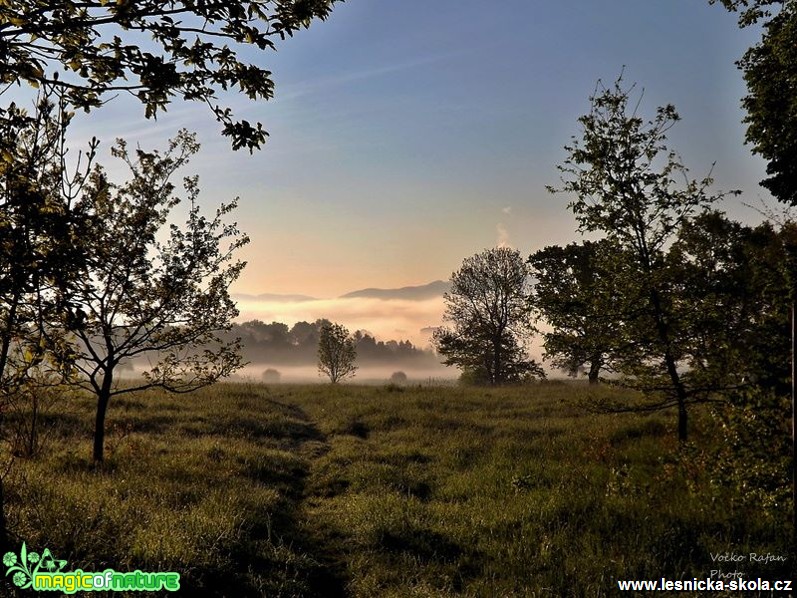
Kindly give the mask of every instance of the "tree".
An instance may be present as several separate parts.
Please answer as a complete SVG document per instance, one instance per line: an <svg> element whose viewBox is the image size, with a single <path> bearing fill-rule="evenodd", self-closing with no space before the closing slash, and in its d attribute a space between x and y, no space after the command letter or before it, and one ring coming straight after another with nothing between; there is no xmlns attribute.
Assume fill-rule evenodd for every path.
<svg viewBox="0 0 797 598"><path fill-rule="evenodd" d="M272 368L268 368L263 372L262 377L264 384L279 384L281 380L281 373L277 370Z"/></svg>
<svg viewBox="0 0 797 598"><path fill-rule="evenodd" d="M95 462L103 461L105 420L112 397L157 387L178 393L189 392L227 376L242 365L237 341L221 342L216 333L228 329L238 312L227 290L246 264L233 260L234 252L249 241L233 224L225 224L222 219L234 209L235 202L220 207L213 218L207 219L199 213L197 177L186 177L183 184L189 200L189 212L184 229L172 224L164 241L157 238L170 212L179 202L169 178L199 149L194 137L183 130L164 153L137 150L135 160L130 156L125 143L119 139L112 153L126 163L132 174L130 181L120 186L110 183L102 168L95 169L82 199L85 211L92 215L92 227L80 242L87 259L79 279L65 295L63 317L52 325L54 329L62 327L74 333L75 341L70 358L79 375L77 384L97 396L93 454ZM124 361L144 358L156 361L140 381L119 386L116 374Z"/></svg>
<svg viewBox="0 0 797 598"><path fill-rule="evenodd" d="M738 65L744 73L749 93L742 102L747 114L744 120L747 124L746 141L752 144L754 153L758 153L768 161L767 170L768 178L761 182L779 201L795 206L797 202L797 51L794 41L797 36L797 7L793 1L779 0L720 0L725 7L733 11L742 9L739 22L741 28L758 22L762 18L769 19L764 25L764 33L760 42L748 50ZM786 271L790 282L791 311L792 449L792 504L797 503L797 475L794 468L797 446L795 436L795 405L797 401L797 275L797 245L793 241L787 245ZM781 9L777 13L772 7Z"/></svg>
<svg viewBox="0 0 797 598"><path fill-rule="evenodd" d="M536 318L549 326L550 330L542 333L544 340L544 358L551 361L555 367L566 370L573 377L586 365L590 384L598 384L600 372L609 368L612 348L616 343L616 307L613 303L614 289L611 267L612 248L607 241L586 241L580 244L572 243L565 247L549 246L531 255L528 262L534 283L529 298L529 305Z"/></svg>
<svg viewBox="0 0 797 598"><path fill-rule="evenodd" d="M259 123L253 125L245 120L235 121L230 110L219 104L217 92L238 88L251 99L270 99L274 88L270 71L240 59L251 46L263 51L276 48L276 41L286 39L316 18L327 19L336 0L246 0L242 1L150 0L65 0L8 0L0 3L0 81L5 84L27 83L35 87L50 86L60 90L71 105L87 110L98 107L114 92L129 92L144 104L146 118L155 117L175 97L206 103L223 126L223 135L231 137L233 148L257 148L264 142L267 134Z"/></svg>
<svg viewBox="0 0 797 598"><path fill-rule="evenodd" d="M52 302L54 290L65 288L71 270L82 263L82 255L73 242L80 233L81 213L72 206L86 178L79 171L71 178L66 175L64 163L65 132L70 119L63 106L54 102L51 94L43 93L39 97L32 115L14 105L0 111L0 388L5 392L14 385L8 375L14 369L21 381L26 377L19 367L25 360L14 362L28 350L37 352L41 342L41 324L43 312L59 308ZM93 157L93 149L89 156L89 163Z"/></svg>
<svg viewBox="0 0 797 598"><path fill-rule="evenodd" d="M780 201L797 206L797 47L794 42L797 37L797 5L788 2L783 4L781 9L765 23L761 41L749 49L738 64L743 73L749 93L741 102L747 114L743 121L747 124L746 141L752 144L753 150L767 160L767 178L760 183Z"/></svg>
<svg viewBox="0 0 797 598"><path fill-rule="evenodd" d="M677 293L683 306L681 313L690 336L688 359L689 375L695 387L721 389L725 395L738 394L756 386L762 393L784 396L789 392L789 283L787 271L787 246L797 240L797 228L793 224L777 227L767 221L754 227L731 221L723 213L711 211L696 217L682 227L669 252L669 259L676 264L681 275L677 283Z"/></svg>
<svg viewBox="0 0 797 598"><path fill-rule="evenodd" d="M753 508L756 516L772 517L786 521L794 516L790 507L789 476L792 453L789 390L790 363L789 356L790 268L786 247L797 243L797 226L792 222L779 225L767 222L751 227L730 221L721 214L712 212L697 218L682 229L671 251L673 259L683 265L682 294L685 304L691 307L688 327L692 331L694 348L688 362L693 385L716 386L719 380L723 385L722 400L712 405L711 412L717 424L716 445L708 447L692 447L685 453L693 470L695 462L705 469L713 485L730 487L736 490L735 504Z"/></svg>
<svg viewBox="0 0 797 598"><path fill-rule="evenodd" d="M82 257L72 241L80 236L81 215L72 207L85 179L82 168L77 168L73 176L67 176L64 166L64 135L70 116L51 93L39 93L31 114L13 104L0 110L0 429L1 436L6 437L6 415L13 406L26 403L32 407L29 438L31 449L35 443L38 404L44 396L50 396L64 374L62 367L48 356L48 344L58 345L64 340L54 335L45 335L42 324L46 316L60 310L55 298L57 290L64 288ZM7 540L3 504L3 472L0 476L0 546L5 546ZM4 473L10 468L3 462Z"/></svg>
<svg viewBox="0 0 797 598"><path fill-rule="evenodd" d="M530 332L530 320L527 306L528 288L528 272L518 250L502 247L487 250L465 259L461 268L451 275L452 289L444 295L446 306L444 320L452 324L452 328L444 327L438 328L433 335L433 342L447 365L454 365L469 373L479 382L495 385L518 382L528 377L544 377L544 373L539 365L528 357L524 341Z"/></svg>
<svg viewBox="0 0 797 598"><path fill-rule="evenodd" d="M682 314L683 303L677 295L678 265L667 258L667 248L683 224L723 195L709 195L708 189L713 182L710 176L698 181L689 178L687 169L666 145L666 132L680 119L673 105L661 106L652 120L645 122L629 105L633 88L623 90L621 76L610 89L600 83L591 97L591 111L579 119L583 129L582 138L565 147L569 156L559 168L564 175L562 188L549 191L573 193L576 197L568 204L578 222L580 232L600 232L619 250L614 254L618 264L614 284L618 294L620 321L617 332L625 348L613 358L613 366L625 375L627 381L657 399L649 408L678 407L678 439L687 440L687 404L706 398L702 389L689 387L684 367L689 348L690 333ZM684 178L680 188L675 181L676 176Z"/></svg>
<svg viewBox="0 0 797 598"><path fill-rule="evenodd" d="M329 377L331 383L335 384L349 377L353 377L357 369L355 362L357 355L354 339L350 335L348 330L341 324L325 322L320 329L318 345L318 368L320 373Z"/></svg>

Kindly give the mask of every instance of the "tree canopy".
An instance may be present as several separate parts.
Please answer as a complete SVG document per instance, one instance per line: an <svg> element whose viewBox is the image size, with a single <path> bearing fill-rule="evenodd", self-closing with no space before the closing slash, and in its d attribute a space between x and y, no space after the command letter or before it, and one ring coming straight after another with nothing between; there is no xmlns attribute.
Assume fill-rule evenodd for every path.
<svg viewBox="0 0 797 598"><path fill-rule="evenodd" d="M174 97L206 103L223 126L223 134L230 137L234 148L256 148L264 143L267 135L261 124L235 120L230 109L222 105L217 93L236 89L251 99L268 99L273 96L274 84L269 70L247 61L247 47L270 50L316 18L327 19L336 0L57 0L1 0L0 5L0 81L5 84L45 85L59 90L72 106L88 110L98 107L114 92L129 92L144 105L146 118L157 116Z"/></svg>
<svg viewBox="0 0 797 598"><path fill-rule="evenodd" d="M165 153L137 150L133 158L122 141L118 141L113 153L127 164L132 175L124 185L111 184L102 168L95 169L81 200L92 222L83 238L78 240L87 262L63 294L61 318L53 322L51 330L69 330L76 339L67 357L78 371L77 384L97 396L98 405L95 429L94 460L102 461L105 414L111 397L155 387L174 392L189 392L227 376L242 365L237 342L220 340L218 333L229 328L238 311L227 290L237 278L245 264L234 259L234 253L249 240L234 224L223 221L236 204L222 205L211 219L201 215L197 202L199 191L197 177L185 177L184 186L190 207L184 227L172 224L164 241L158 237L172 209L180 201L169 178L199 149L194 136L183 131L173 140ZM142 357L148 360L149 368L143 372L143 379L120 386L117 378L123 362Z"/></svg>
<svg viewBox="0 0 797 598"><path fill-rule="evenodd" d="M318 348L318 368L320 373L329 377L330 381L334 384L349 377L354 376L358 368L355 364L357 353L354 340L350 335L348 329L337 323L326 322L322 326L319 333Z"/></svg>
<svg viewBox="0 0 797 598"><path fill-rule="evenodd" d="M773 7L778 7L784 4L784 0L709 0L710 5L719 2L730 11L739 13L739 25L743 27L756 24L762 19L766 19L772 16L773 12Z"/></svg>
<svg viewBox="0 0 797 598"><path fill-rule="evenodd" d="M765 25L762 40L746 52L739 65L743 72L749 93L742 102L747 114L743 122L747 123L746 140L752 144L753 150L767 160L767 178L761 182L779 201L797 206L797 42L797 5L793 2L785 4L779 13L771 18Z"/></svg>
<svg viewBox="0 0 797 598"><path fill-rule="evenodd" d="M711 211L694 218L682 227L669 252L668 259L679 274L675 290L683 308L679 312L688 331L688 361L690 382L695 389L722 389L726 394L754 388L782 396L789 392L789 271L793 266L788 257L788 247L797 243L797 229L794 225L776 226L768 221L753 227L729 220L723 213Z"/></svg>
<svg viewBox="0 0 797 598"><path fill-rule="evenodd" d="M510 248L499 247L486 250L464 260L461 268L451 275L452 289L444 295L446 304L444 320L451 323L451 327L439 327L434 334L433 341L438 351L445 359L444 364L457 366L478 382L494 385L518 382L528 377L544 377L543 369L527 355L525 340L531 330L527 304L528 292L528 271L519 251Z"/></svg>
<svg viewBox="0 0 797 598"><path fill-rule="evenodd" d="M600 84L591 98L591 111L578 119L582 126L582 138L565 147L569 156L559 168L563 175L563 188L550 190L570 193L576 197L568 204L577 219L580 232L600 232L615 249L613 258L620 266L613 271L619 319L614 333L622 339L623 350L614 354L613 363L629 383L657 397L651 408L678 406L679 439L687 438L687 404L704 397L702 390L688 386L683 367L690 350L691 333L684 311L687 307L678 295L679 265L668 258L668 248L684 225L723 195L708 193L713 179L693 180L675 152L666 147L667 131L680 119L673 105L659 106L654 117L646 122L639 114L637 103L632 99L634 87L624 88L620 77L610 88ZM683 185L676 185L676 178L684 181Z"/></svg>
<svg viewBox="0 0 797 598"><path fill-rule="evenodd" d="M618 342L616 331L617 319L612 269L615 264L611 244L606 241L586 241L582 243L572 243L564 247L549 246L532 254L528 261L534 283L529 298L529 305L537 321L544 322L548 328L542 332L544 343L544 358L574 377L583 366L588 366L589 383L597 383L601 370L610 369L612 349Z"/></svg>

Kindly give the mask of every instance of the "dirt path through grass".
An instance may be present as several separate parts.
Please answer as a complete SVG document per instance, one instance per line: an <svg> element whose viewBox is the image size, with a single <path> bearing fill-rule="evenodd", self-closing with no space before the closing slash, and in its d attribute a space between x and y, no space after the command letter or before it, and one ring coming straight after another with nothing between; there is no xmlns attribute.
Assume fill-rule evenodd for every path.
<svg viewBox="0 0 797 598"><path fill-rule="evenodd" d="M327 438L301 407L291 402L283 402L282 396L268 399L268 405L294 422L304 422L304 430L296 429L292 437L294 446L290 448L302 459L306 466L294 472L290 480L281 480L290 483L291 489L286 494L292 501L292 505L284 510L275 530L280 536L280 542L289 543L294 551L304 554L307 560L305 570L299 573L306 576L304 598L342 598L347 596L345 567L341 557L341 548L334 535L329 535L329 527L322 521L315 520L314 513L307 503L312 491L307 481L312 478L316 461L328 453L331 449Z"/></svg>

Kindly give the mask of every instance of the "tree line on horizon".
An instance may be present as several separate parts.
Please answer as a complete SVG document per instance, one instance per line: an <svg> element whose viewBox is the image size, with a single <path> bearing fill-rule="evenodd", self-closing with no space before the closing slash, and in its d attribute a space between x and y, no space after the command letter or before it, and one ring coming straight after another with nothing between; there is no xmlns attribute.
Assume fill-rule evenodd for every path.
<svg viewBox="0 0 797 598"><path fill-rule="evenodd" d="M317 355L322 329L332 323L328 319L320 318L313 322L301 321L291 326L278 322L266 323L257 319L241 323L235 323L226 331L220 334L225 340L241 339L241 353L244 360L253 364L266 363L273 365L314 365L317 361ZM440 361L432 350L415 347L409 340L377 340L375 336L364 330L356 330L351 336L359 362L367 364L394 364L408 367L437 365Z"/></svg>

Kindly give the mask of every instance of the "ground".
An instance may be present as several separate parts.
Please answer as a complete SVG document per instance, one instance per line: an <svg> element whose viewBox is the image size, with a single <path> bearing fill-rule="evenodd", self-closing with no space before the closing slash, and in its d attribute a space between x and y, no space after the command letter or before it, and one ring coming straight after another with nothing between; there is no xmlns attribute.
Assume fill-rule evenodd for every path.
<svg viewBox="0 0 797 598"><path fill-rule="evenodd" d="M15 459L7 485L7 510L14 541L67 560L67 570L174 571L181 573L182 596L398 596L614 596L618 579L701 579L722 568L714 558L724 552L789 554L790 530L781 516L739 504L730 490L715 487L703 465L686 464L676 439L674 413L608 414L590 408L601 398L634 399L618 390L563 382L504 389L398 386L221 384L192 395L172 396L155 392L115 399L110 406L107 460L100 468L90 464L92 402L87 396L54 405L41 421L44 433L38 455ZM698 409L693 416L695 446L713 443L713 421ZM782 563L770 563L745 572L775 579L790 575ZM10 576L0 590L12 587Z"/></svg>

